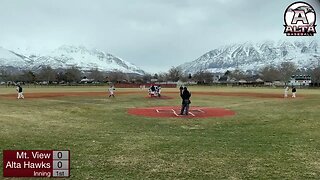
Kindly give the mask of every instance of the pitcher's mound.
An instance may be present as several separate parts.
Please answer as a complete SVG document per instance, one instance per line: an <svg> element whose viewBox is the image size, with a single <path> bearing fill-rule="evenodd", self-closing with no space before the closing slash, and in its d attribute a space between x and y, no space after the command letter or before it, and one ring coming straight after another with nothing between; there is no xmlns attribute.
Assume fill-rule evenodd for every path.
<svg viewBox="0 0 320 180"><path fill-rule="evenodd" d="M158 107L138 108L134 108L128 109L128 113L134 115L149 117L174 118L201 118L218 117L231 116L235 115L235 112L231 110L222 108L202 107L191 107L189 110L189 115L180 115L180 107L176 106L165 106L163 107Z"/></svg>

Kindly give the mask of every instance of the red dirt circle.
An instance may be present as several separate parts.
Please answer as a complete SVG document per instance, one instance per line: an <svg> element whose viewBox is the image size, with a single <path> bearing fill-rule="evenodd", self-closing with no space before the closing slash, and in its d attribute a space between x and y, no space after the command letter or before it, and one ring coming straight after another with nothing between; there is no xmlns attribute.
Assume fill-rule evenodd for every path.
<svg viewBox="0 0 320 180"><path fill-rule="evenodd" d="M234 116L236 113L234 111L227 109L222 108L202 107L191 107L189 110L189 115L179 115L180 113L180 107L174 106L164 106L162 107L158 107L138 108L134 108L128 109L128 113L132 115L136 115L140 116L162 118L204 118L215 117Z"/></svg>

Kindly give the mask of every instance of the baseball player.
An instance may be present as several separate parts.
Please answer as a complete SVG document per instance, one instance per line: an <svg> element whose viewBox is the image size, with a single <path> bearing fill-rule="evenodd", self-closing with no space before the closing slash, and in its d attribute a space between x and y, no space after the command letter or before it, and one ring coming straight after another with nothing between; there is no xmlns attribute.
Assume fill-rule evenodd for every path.
<svg viewBox="0 0 320 180"><path fill-rule="evenodd" d="M114 94L115 89L114 86L110 86L109 90L108 88L109 94L109 99L112 95L112 97L115 97Z"/></svg>
<svg viewBox="0 0 320 180"><path fill-rule="evenodd" d="M155 96L156 92L156 88L153 84L149 89L149 95L152 96L150 97Z"/></svg>
<svg viewBox="0 0 320 180"><path fill-rule="evenodd" d="M293 85L292 90L292 98L295 98L296 96L296 89Z"/></svg>
<svg viewBox="0 0 320 180"><path fill-rule="evenodd" d="M16 90L18 94L17 100L18 99L24 99L23 90L23 88L19 85L21 84L18 84Z"/></svg>
<svg viewBox="0 0 320 180"><path fill-rule="evenodd" d="M287 85L285 88L284 94L284 98L287 98L288 97L289 87Z"/></svg>
<svg viewBox="0 0 320 180"><path fill-rule="evenodd" d="M182 99L182 105L180 115L183 115L184 111L186 116L187 115L188 115L189 108L189 104L192 102L190 100L191 94L187 89L187 87L182 88L182 85L180 88L180 96Z"/></svg>
<svg viewBox="0 0 320 180"><path fill-rule="evenodd" d="M158 85L158 87L157 91L158 97L161 97L161 85Z"/></svg>

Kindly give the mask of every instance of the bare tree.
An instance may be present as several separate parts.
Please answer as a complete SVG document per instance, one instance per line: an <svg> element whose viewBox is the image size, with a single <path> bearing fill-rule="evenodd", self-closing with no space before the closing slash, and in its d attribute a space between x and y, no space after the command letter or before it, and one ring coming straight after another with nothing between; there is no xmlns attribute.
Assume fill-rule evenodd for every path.
<svg viewBox="0 0 320 180"><path fill-rule="evenodd" d="M294 74L297 70L297 69L294 63L290 62L284 62L282 63L281 63L279 67L278 68L278 69L280 73L280 79L285 82L288 82L290 79L293 74L294 76Z"/></svg>
<svg viewBox="0 0 320 180"><path fill-rule="evenodd" d="M19 79L22 81L29 83L34 83L36 79L36 75L31 71L30 70L26 70L25 72L24 70L22 74L21 74Z"/></svg>
<svg viewBox="0 0 320 180"><path fill-rule="evenodd" d="M67 83L68 82L79 82L81 79L81 72L78 67L73 66L73 67L66 69L66 73L65 74Z"/></svg>
<svg viewBox="0 0 320 180"><path fill-rule="evenodd" d="M50 82L58 80L57 79L57 75L56 71L49 66L45 66L44 68L43 66L39 73L37 77L38 80Z"/></svg>
<svg viewBox="0 0 320 180"><path fill-rule="evenodd" d="M153 76L153 79L158 79L159 77L159 76L156 72Z"/></svg>
<svg viewBox="0 0 320 180"><path fill-rule="evenodd" d="M133 74L129 74L127 75L128 81L128 82L135 83L142 83L142 77L141 79L142 76L141 75Z"/></svg>
<svg viewBox="0 0 320 180"><path fill-rule="evenodd" d="M269 65L264 67L260 70L260 73L263 77L264 81L271 82L277 80L281 79L280 78L280 74L279 69L273 66Z"/></svg>
<svg viewBox="0 0 320 180"><path fill-rule="evenodd" d="M175 82L180 80L182 78L183 74L181 69L177 67L173 67L169 70L168 75L168 80L173 81Z"/></svg>
<svg viewBox="0 0 320 180"><path fill-rule="evenodd" d="M126 79L126 76L123 72L119 71L112 71L113 72L109 72L107 75L109 81L113 83L117 83L122 81Z"/></svg>
<svg viewBox="0 0 320 180"><path fill-rule="evenodd" d="M312 82L313 84L317 84L318 87L320 83L320 66L315 68L314 68L311 73Z"/></svg>
<svg viewBox="0 0 320 180"><path fill-rule="evenodd" d="M201 84L205 84L212 83L213 79L213 75L212 73L207 71L201 71L203 70L199 71L193 75L193 79L199 83Z"/></svg>
<svg viewBox="0 0 320 180"><path fill-rule="evenodd" d="M131 80L129 80L133 83L137 83L139 84L143 83L143 81L142 76L139 75L131 77Z"/></svg>
<svg viewBox="0 0 320 180"><path fill-rule="evenodd" d="M57 73L56 76L57 81L60 82L65 81L66 83L67 79L66 74L63 72L61 71Z"/></svg>
<svg viewBox="0 0 320 180"><path fill-rule="evenodd" d="M237 79L237 80L244 79L248 76L247 75L244 71L237 69L233 71L230 73L230 75L231 77Z"/></svg>
<svg viewBox="0 0 320 180"><path fill-rule="evenodd" d="M158 76L158 80L159 82L163 82L167 81L167 74L165 73L159 73Z"/></svg>
<svg viewBox="0 0 320 180"><path fill-rule="evenodd" d="M189 81L188 74L184 73L186 74L182 74L181 78L180 76L180 81L184 82L188 82Z"/></svg>
<svg viewBox="0 0 320 180"><path fill-rule="evenodd" d="M96 81L101 82L105 80L103 79L105 79L103 74L102 72L97 69L99 68L94 68L96 69L91 69L90 74L89 72L88 78L93 79Z"/></svg>
<svg viewBox="0 0 320 180"><path fill-rule="evenodd" d="M143 75L142 78L143 82L147 83L151 82L152 76L153 75L147 73Z"/></svg>
<svg viewBox="0 0 320 180"><path fill-rule="evenodd" d="M1 80L4 81L10 81L11 79L11 73L5 69L1 69L0 72Z"/></svg>

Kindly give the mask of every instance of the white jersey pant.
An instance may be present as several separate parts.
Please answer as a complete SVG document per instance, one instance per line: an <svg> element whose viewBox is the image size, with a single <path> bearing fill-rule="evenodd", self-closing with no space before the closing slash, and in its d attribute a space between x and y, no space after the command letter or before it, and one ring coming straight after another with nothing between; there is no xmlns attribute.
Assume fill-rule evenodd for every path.
<svg viewBox="0 0 320 180"><path fill-rule="evenodd" d="M23 92L19 92L18 95L18 97L16 98L20 99L22 99L20 98L24 99Z"/></svg>

